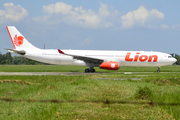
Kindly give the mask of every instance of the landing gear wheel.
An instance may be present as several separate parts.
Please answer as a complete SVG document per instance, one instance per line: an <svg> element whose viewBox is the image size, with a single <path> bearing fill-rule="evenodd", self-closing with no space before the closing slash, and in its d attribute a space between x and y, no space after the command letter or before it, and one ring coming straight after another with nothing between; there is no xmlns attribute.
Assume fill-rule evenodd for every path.
<svg viewBox="0 0 180 120"><path fill-rule="evenodd" d="M89 73L89 69L85 69L85 73Z"/></svg>
<svg viewBox="0 0 180 120"><path fill-rule="evenodd" d="M157 72L159 73L160 72L160 68L161 68L159 65Z"/></svg>
<svg viewBox="0 0 180 120"><path fill-rule="evenodd" d="M91 69L90 72L94 73L95 71L95 69Z"/></svg>

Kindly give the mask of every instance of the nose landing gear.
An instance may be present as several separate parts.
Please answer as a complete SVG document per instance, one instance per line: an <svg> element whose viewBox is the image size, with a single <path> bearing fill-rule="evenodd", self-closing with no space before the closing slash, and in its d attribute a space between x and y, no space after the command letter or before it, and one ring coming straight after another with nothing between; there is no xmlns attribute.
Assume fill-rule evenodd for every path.
<svg viewBox="0 0 180 120"><path fill-rule="evenodd" d="M160 72L160 68L161 68L159 65L157 72L159 73Z"/></svg>

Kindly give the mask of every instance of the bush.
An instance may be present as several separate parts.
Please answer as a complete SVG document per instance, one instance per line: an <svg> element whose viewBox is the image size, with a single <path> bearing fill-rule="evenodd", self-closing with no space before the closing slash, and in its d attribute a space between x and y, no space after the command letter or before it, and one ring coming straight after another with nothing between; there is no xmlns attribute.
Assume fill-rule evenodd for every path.
<svg viewBox="0 0 180 120"><path fill-rule="evenodd" d="M146 100L144 99L150 99L152 95L152 91L146 86L144 88L140 87L139 88L136 92L135 94L135 98Z"/></svg>

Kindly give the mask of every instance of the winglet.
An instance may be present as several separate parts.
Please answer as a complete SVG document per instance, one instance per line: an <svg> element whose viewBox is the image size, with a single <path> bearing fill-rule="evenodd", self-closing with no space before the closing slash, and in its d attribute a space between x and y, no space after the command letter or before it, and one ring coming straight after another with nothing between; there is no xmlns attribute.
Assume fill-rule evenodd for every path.
<svg viewBox="0 0 180 120"><path fill-rule="evenodd" d="M64 52L59 49L58 48L58 52L61 54L66 54Z"/></svg>

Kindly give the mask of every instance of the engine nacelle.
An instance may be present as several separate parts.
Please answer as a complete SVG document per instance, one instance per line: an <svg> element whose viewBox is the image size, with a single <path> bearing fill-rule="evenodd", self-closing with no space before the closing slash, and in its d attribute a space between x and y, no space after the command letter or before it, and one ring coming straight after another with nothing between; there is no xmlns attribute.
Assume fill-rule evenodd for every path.
<svg viewBox="0 0 180 120"><path fill-rule="evenodd" d="M118 70L119 68L119 62L104 62L100 64L100 68L102 69L113 70Z"/></svg>

